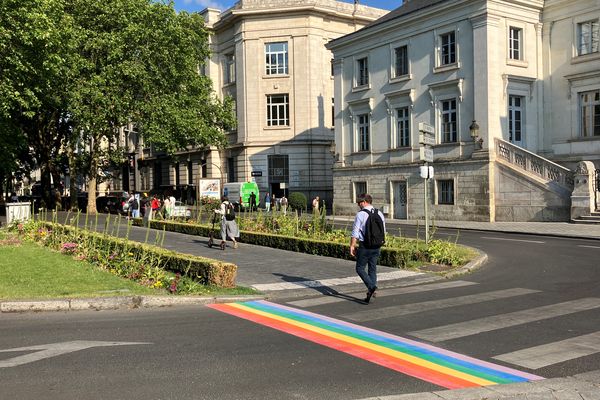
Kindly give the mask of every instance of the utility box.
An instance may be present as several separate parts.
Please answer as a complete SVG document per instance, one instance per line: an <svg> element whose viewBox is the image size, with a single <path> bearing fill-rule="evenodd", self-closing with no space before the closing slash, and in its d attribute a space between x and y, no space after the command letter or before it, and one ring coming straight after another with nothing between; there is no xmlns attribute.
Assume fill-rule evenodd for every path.
<svg viewBox="0 0 600 400"><path fill-rule="evenodd" d="M31 218L31 203L27 202L16 202L12 203L6 203L6 208L7 226L15 222L25 222Z"/></svg>

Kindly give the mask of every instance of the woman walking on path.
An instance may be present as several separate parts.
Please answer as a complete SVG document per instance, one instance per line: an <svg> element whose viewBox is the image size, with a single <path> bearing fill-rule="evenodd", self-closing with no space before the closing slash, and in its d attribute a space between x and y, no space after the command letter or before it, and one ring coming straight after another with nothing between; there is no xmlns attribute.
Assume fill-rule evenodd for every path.
<svg viewBox="0 0 600 400"><path fill-rule="evenodd" d="M221 205L219 209L215 209L214 212L221 215L221 235L222 239L221 244L221 249L225 249L227 237L231 238L233 242L233 248L237 248L238 246L236 239L239 235L239 230L234 216L231 220L227 215L234 215L234 209L232 204L228 200L228 196L223 196Z"/></svg>

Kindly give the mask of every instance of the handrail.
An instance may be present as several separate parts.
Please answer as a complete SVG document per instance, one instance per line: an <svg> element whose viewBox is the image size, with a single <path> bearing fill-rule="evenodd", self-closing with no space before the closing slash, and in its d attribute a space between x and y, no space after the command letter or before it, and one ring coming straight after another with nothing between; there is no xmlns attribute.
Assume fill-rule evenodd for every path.
<svg viewBox="0 0 600 400"><path fill-rule="evenodd" d="M538 155L504 140L499 138L495 138L495 147L497 156L517 168L526 171L546 180L555 182L572 190L574 186L573 172L567 168L542 157Z"/></svg>

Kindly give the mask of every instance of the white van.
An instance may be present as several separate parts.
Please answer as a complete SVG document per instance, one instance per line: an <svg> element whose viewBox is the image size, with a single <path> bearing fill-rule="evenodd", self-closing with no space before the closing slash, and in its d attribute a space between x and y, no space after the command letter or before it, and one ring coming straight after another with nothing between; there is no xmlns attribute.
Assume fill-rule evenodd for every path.
<svg viewBox="0 0 600 400"><path fill-rule="evenodd" d="M229 201L235 206L239 209L245 209L250 207L250 196L252 192L256 195L256 200L258 204L260 198L257 184L254 182L231 182L229 183L225 183L223 187L223 194L228 197Z"/></svg>

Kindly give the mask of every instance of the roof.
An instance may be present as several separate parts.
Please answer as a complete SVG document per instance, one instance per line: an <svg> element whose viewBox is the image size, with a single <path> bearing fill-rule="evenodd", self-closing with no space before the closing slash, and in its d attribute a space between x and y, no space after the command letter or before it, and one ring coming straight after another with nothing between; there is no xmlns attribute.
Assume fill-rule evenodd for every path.
<svg viewBox="0 0 600 400"><path fill-rule="evenodd" d="M357 33L363 33L374 27L392 20L403 17L410 14L435 5L445 2L450 0L404 0L402 5L386 14L380 18L374 21L365 27L357 31L341 37L342 38L335 39L329 43L334 43L339 40L342 40Z"/></svg>

